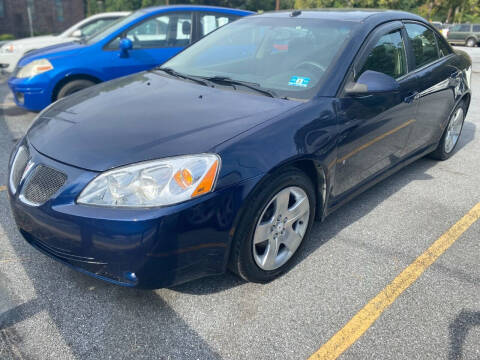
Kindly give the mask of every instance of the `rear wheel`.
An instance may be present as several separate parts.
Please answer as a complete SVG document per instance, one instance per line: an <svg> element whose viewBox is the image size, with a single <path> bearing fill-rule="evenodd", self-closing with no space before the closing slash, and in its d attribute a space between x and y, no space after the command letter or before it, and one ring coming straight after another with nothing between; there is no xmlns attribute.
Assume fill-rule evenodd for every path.
<svg viewBox="0 0 480 360"><path fill-rule="evenodd" d="M463 128L464 121L466 113L466 107L464 102L462 101L456 108L450 117L449 122L439 143L435 151L430 156L434 158L440 160L446 160L452 156L456 147Z"/></svg>
<svg viewBox="0 0 480 360"><path fill-rule="evenodd" d="M280 172L258 190L248 207L249 209L240 222L234 237L230 265L231 269L247 281L264 283L274 279L287 269L297 251L304 240L308 236L315 218L315 205L316 201L314 187L309 178L299 170L293 168Z"/></svg>
<svg viewBox="0 0 480 360"><path fill-rule="evenodd" d="M95 85L95 82L88 80L82 79L78 79L80 80L74 80L69 82L62 86L57 95L57 100L70 95L74 93L84 89L92 86Z"/></svg>
<svg viewBox="0 0 480 360"><path fill-rule="evenodd" d="M473 38L468 38L466 42L466 46L469 47L475 47L477 43L477 41Z"/></svg>

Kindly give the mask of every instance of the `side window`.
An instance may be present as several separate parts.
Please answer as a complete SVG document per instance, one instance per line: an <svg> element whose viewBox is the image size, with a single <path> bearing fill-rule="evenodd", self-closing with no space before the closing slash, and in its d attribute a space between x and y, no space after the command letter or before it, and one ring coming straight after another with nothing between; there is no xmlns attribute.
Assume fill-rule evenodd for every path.
<svg viewBox="0 0 480 360"><path fill-rule="evenodd" d="M476 33L480 33L480 25L473 25L473 29L472 31Z"/></svg>
<svg viewBox="0 0 480 360"><path fill-rule="evenodd" d="M398 30L382 36L378 41L367 57L366 61L361 70L357 73L357 78L364 72L368 70L380 72L388 75L397 78L407 73L406 55L404 42L400 30Z"/></svg>
<svg viewBox="0 0 480 360"><path fill-rule="evenodd" d="M433 31L422 25L416 24L406 24L405 27L408 35L411 41L415 59L416 68L418 68L429 63L433 62L439 58L436 42L435 35Z"/></svg>
<svg viewBox="0 0 480 360"><path fill-rule="evenodd" d="M133 44L133 49L161 48L172 47L182 47L186 46L190 43L192 28L192 17L191 13L170 13L149 19L131 28L126 32L125 37L131 40ZM119 48L120 37L118 37L106 47L110 50L115 50Z"/></svg>
<svg viewBox="0 0 480 360"><path fill-rule="evenodd" d="M443 39L438 36L437 37L437 42L440 54L440 57L446 56L450 54L451 52L451 50L444 39Z"/></svg>
<svg viewBox="0 0 480 360"><path fill-rule="evenodd" d="M459 30L456 31L460 32L470 32L471 30L471 25L467 24L462 24L460 25L459 26Z"/></svg>
<svg viewBox="0 0 480 360"><path fill-rule="evenodd" d="M200 36L204 36L216 29L233 21L239 17L237 16L230 15L218 13L217 14L211 13L205 13L200 15L199 19L200 23L200 32L201 32Z"/></svg>

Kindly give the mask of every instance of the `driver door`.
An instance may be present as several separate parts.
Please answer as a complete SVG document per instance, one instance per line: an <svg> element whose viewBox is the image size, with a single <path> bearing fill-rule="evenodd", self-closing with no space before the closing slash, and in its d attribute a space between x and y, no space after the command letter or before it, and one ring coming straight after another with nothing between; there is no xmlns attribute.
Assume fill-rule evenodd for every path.
<svg viewBox="0 0 480 360"><path fill-rule="evenodd" d="M163 63L175 55L191 43L192 35L192 12L167 12L153 17L133 26L120 36L115 39L106 46L104 50L108 55L109 61L104 62L105 66L105 71L110 79L142 71L151 69ZM120 39L124 37L130 39L133 45L132 49L128 51L127 55L122 58L120 48Z"/></svg>
<svg viewBox="0 0 480 360"><path fill-rule="evenodd" d="M404 28L402 22L393 22L382 26L372 33L364 48L360 51L349 78L347 82L356 81L363 72L370 70L384 73L396 79L400 86L400 90L396 92L377 94L368 94L361 96L341 96L338 113L340 138L335 171L334 197L340 200L371 180L381 173L392 167L401 160L405 153L407 139L415 121L417 105L416 93L417 79L415 75L408 72L409 57Z"/></svg>

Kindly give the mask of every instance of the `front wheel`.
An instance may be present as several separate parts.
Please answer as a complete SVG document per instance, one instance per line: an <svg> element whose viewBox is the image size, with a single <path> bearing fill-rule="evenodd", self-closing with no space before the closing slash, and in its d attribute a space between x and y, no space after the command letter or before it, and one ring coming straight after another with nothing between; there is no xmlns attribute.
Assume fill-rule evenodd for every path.
<svg viewBox="0 0 480 360"><path fill-rule="evenodd" d="M248 210L240 222L234 235L230 266L233 271L247 281L264 283L272 280L285 271L304 240L308 236L315 218L316 198L314 187L311 181L304 173L297 169L291 168L275 175L258 190L248 205Z"/></svg>
<svg viewBox="0 0 480 360"><path fill-rule="evenodd" d="M56 98L58 100L79 91L92 86L95 85L95 82L88 80L82 79L78 79L80 80L74 80L69 82L62 86L62 87L59 91Z"/></svg>
<svg viewBox="0 0 480 360"><path fill-rule="evenodd" d="M446 160L452 156L456 147L463 128L464 121L466 113L466 107L465 102L462 101L456 108L452 114L449 120L448 124L440 141L435 151L431 155L434 159L441 160Z"/></svg>

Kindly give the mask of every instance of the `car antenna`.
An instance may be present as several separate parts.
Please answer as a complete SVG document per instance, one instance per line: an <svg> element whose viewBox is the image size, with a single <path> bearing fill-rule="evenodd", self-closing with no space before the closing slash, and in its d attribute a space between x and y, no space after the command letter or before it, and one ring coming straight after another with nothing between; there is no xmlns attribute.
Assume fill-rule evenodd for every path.
<svg viewBox="0 0 480 360"><path fill-rule="evenodd" d="M291 17L295 17L301 15L302 11L300 10L296 10L292 11L290 15Z"/></svg>

